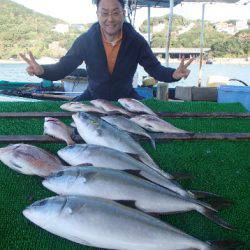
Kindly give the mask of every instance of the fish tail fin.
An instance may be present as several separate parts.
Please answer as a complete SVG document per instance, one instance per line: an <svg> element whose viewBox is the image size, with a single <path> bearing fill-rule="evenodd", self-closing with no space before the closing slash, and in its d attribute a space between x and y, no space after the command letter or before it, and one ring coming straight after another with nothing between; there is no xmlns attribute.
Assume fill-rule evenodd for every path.
<svg viewBox="0 0 250 250"><path fill-rule="evenodd" d="M235 230L235 228L227 222L216 215L216 212L211 210L210 208L204 207L200 207L197 211L218 225L226 229L233 230Z"/></svg>
<svg viewBox="0 0 250 250"><path fill-rule="evenodd" d="M177 172L178 173L173 173L171 174L173 178L173 179L178 180L184 180L188 179L193 180L197 178L191 174L187 173L183 173Z"/></svg>
<svg viewBox="0 0 250 250"><path fill-rule="evenodd" d="M212 241L208 241L206 242L210 245L210 249L213 250L232 249L235 249L239 247L240 246L246 245L242 242L237 240L233 240L229 239L227 240L222 240Z"/></svg>
<svg viewBox="0 0 250 250"><path fill-rule="evenodd" d="M194 196L196 198L221 198L220 196L214 193L203 191L193 190L189 190Z"/></svg>
<svg viewBox="0 0 250 250"><path fill-rule="evenodd" d="M150 140L153 148L156 150L156 142L154 136L146 134L145 134Z"/></svg>
<svg viewBox="0 0 250 250"><path fill-rule="evenodd" d="M233 205L233 202L229 200L223 199L224 198L220 199L219 199L211 201L207 201L205 202L212 206L215 210L219 211L225 208L227 208Z"/></svg>
<svg viewBox="0 0 250 250"><path fill-rule="evenodd" d="M234 202L228 199L222 197L216 194L208 192L192 190L189 191L194 195L194 198L199 199L210 199L205 202L211 205L211 206L217 210L221 210L223 208L228 207L234 204Z"/></svg>
<svg viewBox="0 0 250 250"><path fill-rule="evenodd" d="M146 152L146 154L142 156L140 155L138 155L139 161L143 162L144 164L156 170L159 170L160 169L148 154Z"/></svg>

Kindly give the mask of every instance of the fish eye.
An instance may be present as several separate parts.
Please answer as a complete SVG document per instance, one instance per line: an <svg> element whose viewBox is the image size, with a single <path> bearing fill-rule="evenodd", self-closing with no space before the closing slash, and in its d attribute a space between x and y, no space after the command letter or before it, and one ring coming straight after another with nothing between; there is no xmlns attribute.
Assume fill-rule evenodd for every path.
<svg viewBox="0 0 250 250"><path fill-rule="evenodd" d="M60 177L64 175L64 172L63 171L59 171L56 175L56 177Z"/></svg>
<svg viewBox="0 0 250 250"><path fill-rule="evenodd" d="M75 145L69 145L68 148L71 149L75 147Z"/></svg>
<svg viewBox="0 0 250 250"><path fill-rule="evenodd" d="M41 206L41 207L46 205L47 204L47 200L43 200L35 204L35 206Z"/></svg>

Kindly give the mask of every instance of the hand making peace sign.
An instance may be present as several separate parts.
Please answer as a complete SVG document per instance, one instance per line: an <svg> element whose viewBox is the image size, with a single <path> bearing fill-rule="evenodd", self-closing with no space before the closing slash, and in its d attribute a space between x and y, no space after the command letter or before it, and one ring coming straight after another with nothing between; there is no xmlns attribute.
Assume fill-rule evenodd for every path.
<svg viewBox="0 0 250 250"><path fill-rule="evenodd" d="M29 57L31 58L26 57L24 54L20 53L21 58L29 65L26 70L30 76L38 75L37 76L44 74L44 70L42 66L37 63L32 53L33 52L29 52Z"/></svg>
<svg viewBox="0 0 250 250"><path fill-rule="evenodd" d="M185 59L185 57L182 57L181 63L180 64L178 68L174 71L173 76L174 79L178 80L182 78L186 79L190 73L190 70L187 69L190 64L192 63L195 58L193 57L190 59L189 59L187 63L184 63Z"/></svg>

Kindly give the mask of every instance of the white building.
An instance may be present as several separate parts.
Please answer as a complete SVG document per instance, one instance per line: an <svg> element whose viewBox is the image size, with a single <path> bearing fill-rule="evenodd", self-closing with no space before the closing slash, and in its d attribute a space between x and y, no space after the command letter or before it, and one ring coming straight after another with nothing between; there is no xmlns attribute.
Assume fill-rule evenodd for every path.
<svg viewBox="0 0 250 250"><path fill-rule="evenodd" d="M69 32L69 25L67 24L58 24L54 27L53 31L60 33L64 33L62 34L67 33Z"/></svg>
<svg viewBox="0 0 250 250"><path fill-rule="evenodd" d="M164 23L160 23L152 27L154 33L155 32L160 32L164 30L165 26L165 24Z"/></svg>
<svg viewBox="0 0 250 250"><path fill-rule="evenodd" d="M241 30L248 29L248 20L240 20L236 21L236 27L235 27L237 32Z"/></svg>
<svg viewBox="0 0 250 250"><path fill-rule="evenodd" d="M195 23L191 23L187 26L185 26L181 28L178 32L178 36L179 35L183 34L191 30L195 25Z"/></svg>
<svg viewBox="0 0 250 250"><path fill-rule="evenodd" d="M221 22L218 23L217 24L216 22L215 27L218 32L223 32L233 35L236 33L235 25L231 23Z"/></svg>

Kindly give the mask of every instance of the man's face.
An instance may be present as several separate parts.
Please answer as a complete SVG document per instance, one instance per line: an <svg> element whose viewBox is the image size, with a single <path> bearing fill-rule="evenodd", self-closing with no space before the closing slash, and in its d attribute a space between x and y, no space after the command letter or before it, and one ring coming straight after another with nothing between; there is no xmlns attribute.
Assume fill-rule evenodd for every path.
<svg viewBox="0 0 250 250"><path fill-rule="evenodd" d="M125 12L120 3L118 0L101 0L98 7L97 12L98 20L102 29L105 34L112 36L117 35L120 31L122 29L123 23L125 19Z"/></svg>

